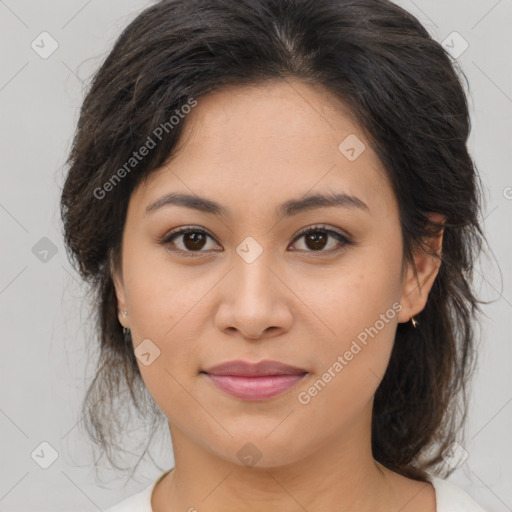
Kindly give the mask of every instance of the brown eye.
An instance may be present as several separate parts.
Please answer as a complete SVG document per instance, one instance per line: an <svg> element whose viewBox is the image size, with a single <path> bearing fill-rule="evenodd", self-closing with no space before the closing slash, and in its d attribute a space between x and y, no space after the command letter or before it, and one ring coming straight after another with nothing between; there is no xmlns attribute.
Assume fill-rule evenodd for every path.
<svg viewBox="0 0 512 512"><path fill-rule="evenodd" d="M160 243L165 246L169 246L170 250L180 253L186 256L193 256L193 253L206 253L213 250L218 251L213 237L203 229L196 228L190 227L181 227L172 232L163 239ZM303 237L305 248L295 247L291 251L300 251L312 253L332 253L341 250L346 246L353 243L347 237L336 231L320 226L315 226L304 229L294 240L293 245ZM213 246L208 247L209 239L213 242Z"/></svg>
<svg viewBox="0 0 512 512"><path fill-rule="evenodd" d="M214 240L206 231L197 228L183 227L172 232L161 241L162 245L171 245L171 250L184 253L202 252L206 252L208 243L208 239Z"/></svg>
<svg viewBox="0 0 512 512"><path fill-rule="evenodd" d="M323 232L313 232L305 235L305 242L308 248L315 250L320 250L324 248L327 243L329 235Z"/></svg>
<svg viewBox="0 0 512 512"><path fill-rule="evenodd" d="M202 249L204 246L206 241L206 237L203 233L193 232L182 234L183 238L183 243L186 248L190 250L195 250Z"/></svg>
<svg viewBox="0 0 512 512"><path fill-rule="evenodd" d="M340 246L338 249L342 248L347 245L351 244L351 242L347 237L336 231L319 226L308 228L303 231L295 238L294 242L304 237L304 244L307 249L298 249L307 252L331 252L334 245L334 252L337 250L336 245ZM329 244L329 239L337 240L338 243L331 244L331 246L324 250Z"/></svg>

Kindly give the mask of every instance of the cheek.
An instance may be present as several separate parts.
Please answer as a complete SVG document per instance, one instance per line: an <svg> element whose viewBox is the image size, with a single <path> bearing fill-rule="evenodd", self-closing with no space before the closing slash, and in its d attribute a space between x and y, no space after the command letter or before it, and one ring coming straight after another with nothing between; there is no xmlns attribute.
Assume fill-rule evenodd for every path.
<svg viewBox="0 0 512 512"><path fill-rule="evenodd" d="M320 319L321 335L315 338L316 360L315 372L319 379L313 389L306 389L305 403L311 398L311 404L316 403L319 408L332 406L344 411L360 407L371 398L385 373L393 346L398 316L401 306L398 301L399 295L399 264L391 259L362 258L338 272L332 274L329 286L318 286L317 292L308 295L308 304Z"/></svg>
<svg viewBox="0 0 512 512"><path fill-rule="evenodd" d="M178 383L185 383L195 369L196 361L192 356L200 353L199 346L201 322L193 321L200 309L201 299L212 286L211 279L197 279L184 272L176 272L169 262L165 263L150 254L134 247L132 251L127 249L127 256L124 261L124 277L127 305L129 311L133 345L142 377L150 393L164 411L168 400L174 403L181 400L182 389ZM142 357L147 352L150 356Z"/></svg>
<svg viewBox="0 0 512 512"><path fill-rule="evenodd" d="M300 297L307 297L305 301L316 318L327 346L333 346L342 349L347 340L355 338L378 321L377 329L385 331L390 324L397 322L397 305L393 308L400 296L400 268L398 263L391 258L386 259L371 255L368 250L366 254L360 253L352 258L347 258L340 267L335 268L321 277L317 275L295 281L295 290ZM385 329L380 320L382 315L386 315Z"/></svg>
<svg viewBox="0 0 512 512"><path fill-rule="evenodd" d="M195 268L190 267L183 269L177 264L172 262L169 256L163 248L147 244L126 243L124 270L127 304L130 312L135 333L142 338L154 338L155 342L169 342L183 323L187 323L187 317L211 286L207 273L203 271L204 277L196 275L200 270L199 266Z"/></svg>

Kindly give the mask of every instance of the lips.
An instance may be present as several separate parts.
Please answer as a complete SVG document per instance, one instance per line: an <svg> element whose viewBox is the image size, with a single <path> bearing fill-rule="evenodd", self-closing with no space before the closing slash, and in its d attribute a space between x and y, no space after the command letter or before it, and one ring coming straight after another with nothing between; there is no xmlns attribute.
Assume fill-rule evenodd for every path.
<svg viewBox="0 0 512 512"><path fill-rule="evenodd" d="M257 363L250 363L240 360L236 360L223 363L204 370L204 372L213 375L237 376L250 377L280 375L295 375L307 373L307 370L282 363L277 361L267 360L261 361Z"/></svg>
<svg viewBox="0 0 512 512"><path fill-rule="evenodd" d="M275 361L268 360L253 364L242 361L233 361L220 364L200 372L206 376L210 382L223 391L228 394L244 400L255 401L265 400L281 394L298 384L305 376L309 374L306 370Z"/></svg>

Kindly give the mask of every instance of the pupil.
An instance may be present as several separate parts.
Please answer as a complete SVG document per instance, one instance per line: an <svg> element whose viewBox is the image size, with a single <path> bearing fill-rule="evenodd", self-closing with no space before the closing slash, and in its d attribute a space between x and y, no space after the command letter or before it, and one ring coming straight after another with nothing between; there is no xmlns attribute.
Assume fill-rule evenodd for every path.
<svg viewBox="0 0 512 512"><path fill-rule="evenodd" d="M309 245L307 246L313 249L321 249L325 246L326 238L327 238L325 234L326 233L316 232L310 234L306 236L307 241L311 241L313 245L312 247Z"/></svg>
<svg viewBox="0 0 512 512"><path fill-rule="evenodd" d="M184 235L184 242L185 246L189 249L201 249L204 245L204 235L200 233L189 233Z"/></svg>

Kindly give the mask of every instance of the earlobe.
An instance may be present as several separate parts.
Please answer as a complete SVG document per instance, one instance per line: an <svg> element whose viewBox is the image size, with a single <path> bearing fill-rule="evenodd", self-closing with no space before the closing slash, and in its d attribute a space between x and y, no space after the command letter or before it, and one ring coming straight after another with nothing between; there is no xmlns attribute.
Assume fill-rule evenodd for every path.
<svg viewBox="0 0 512 512"><path fill-rule="evenodd" d="M415 315L422 311L426 304L431 289L439 271L442 261L442 241L444 229L438 227L437 230L423 240L423 244L418 244L413 252L414 263L411 262L407 264L407 269L406 276L403 282L400 302L402 306L398 319L399 322L408 322ZM428 215L429 219L437 223L444 223L445 217L436 213L432 213Z"/></svg>

